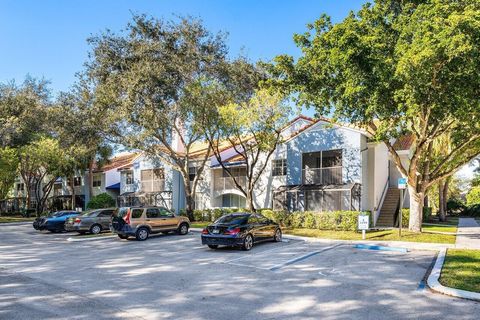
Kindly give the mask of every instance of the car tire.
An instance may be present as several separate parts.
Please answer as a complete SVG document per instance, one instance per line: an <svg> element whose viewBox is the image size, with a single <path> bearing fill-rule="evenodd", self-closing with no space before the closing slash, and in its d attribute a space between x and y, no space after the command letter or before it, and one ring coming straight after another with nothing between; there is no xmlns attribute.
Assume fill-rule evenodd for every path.
<svg viewBox="0 0 480 320"><path fill-rule="evenodd" d="M90 233L93 234L100 234L102 230L101 226L97 224L95 224L90 227Z"/></svg>
<svg viewBox="0 0 480 320"><path fill-rule="evenodd" d="M181 235L185 235L188 234L189 226L187 223L181 223L177 230L177 233Z"/></svg>
<svg viewBox="0 0 480 320"><path fill-rule="evenodd" d="M126 235L117 234L120 239L128 239L128 236Z"/></svg>
<svg viewBox="0 0 480 320"><path fill-rule="evenodd" d="M242 250L247 251L251 250L253 246L253 238L251 234L247 234L244 239L243 242L242 246Z"/></svg>
<svg viewBox="0 0 480 320"><path fill-rule="evenodd" d="M277 229L275 232L273 239L274 242L282 242L282 234L281 229Z"/></svg>
<svg viewBox="0 0 480 320"><path fill-rule="evenodd" d="M138 229L136 233L136 239L139 241L146 241L144 240L148 239L149 235L150 232L149 232L148 228L142 227Z"/></svg>
<svg viewBox="0 0 480 320"><path fill-rule="evenodd" d="M209 245L207 246L211 249L217 249L218 247L218 245Z"/></svg>

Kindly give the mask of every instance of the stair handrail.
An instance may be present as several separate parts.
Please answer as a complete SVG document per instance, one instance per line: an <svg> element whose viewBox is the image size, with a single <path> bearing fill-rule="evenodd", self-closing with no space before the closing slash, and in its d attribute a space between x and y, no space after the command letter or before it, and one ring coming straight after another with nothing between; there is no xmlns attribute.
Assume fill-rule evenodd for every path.
<svg viewBox="0 0 480 320"><path fill-rule="evenodd" d="M390 176L388 175L379 201L373 211L374 211L373 220L375 227L379 216L379 211L380 211L386 196L388 188L389 188Z"/></svg>

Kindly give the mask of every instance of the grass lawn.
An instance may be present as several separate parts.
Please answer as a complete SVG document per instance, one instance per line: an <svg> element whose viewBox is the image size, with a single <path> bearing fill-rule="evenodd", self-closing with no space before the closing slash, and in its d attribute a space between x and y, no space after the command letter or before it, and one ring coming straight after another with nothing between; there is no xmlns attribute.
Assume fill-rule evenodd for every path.
<svg viewBox="0 0 480 320"><path fill-rule="evenodd" d="M443 266L440 279L439 278L440 283L446 286L469 291L480 292L480 250L471 250L449 249Z"/></svg>
<svg viewBox="0 0 480 320"><path fill-rule="evenodd" d="M448 225L442 225L442 226L423 224L422 227L422 231L425 232L433 231L436 232L450 232L455 233L457 232L457 228L456 226Z"/></svg>
<svg viewBox="0 0 480 320"><path fill-rule="evenodd" d="M427 233L413 233L402 229L402 237L398 237L398 230L385 230L383 231L370 231L366 233L366 240L381 241L402 241L415 242L438 243L444 243L451 244L455 243L456 237L455 235L451 235ZM350 231L337 231L329 230L307 229L285 229L283 233L293 235L340 240L362 240L362 235L360 232Z"/></svg>
<svg viewBox="0 0 480 320"><path fill-rule="evenodd" d="M427 222L429 223L446 225L457 226L459 221L459 217L455 217L449 216L447 217L447 221L443 222L439 221L436 216L434 216Z"/></svg>
<svg viewBox="0 0 480 320"><path fill-rule="evenodd" d="M191 228L204 228L213 222L206 222L198 221L194 221L196 222L192 222L190 225Z"/></svg>
<svg viewBox="0 0 480 320"><path fill-rule="evenodd" d="M10 216L0 216L0 223L4 223L19 222L26 222L35 220L35 217L26 218L22 217Z"/></svg>

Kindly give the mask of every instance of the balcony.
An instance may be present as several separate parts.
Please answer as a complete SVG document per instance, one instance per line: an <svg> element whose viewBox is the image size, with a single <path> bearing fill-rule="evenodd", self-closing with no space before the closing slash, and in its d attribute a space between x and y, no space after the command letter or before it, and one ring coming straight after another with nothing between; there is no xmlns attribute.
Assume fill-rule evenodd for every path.
<svg viewBox="0 0 480 320"><path fill-rule="evenodd" d="M342 172L343 166L336 166L338 167L318 168L307 168L302 170L302 178L303 184L319 184L323 185L342 184Z"/></svg>
<svg viewBox="0 0 480 320"><path fill-rule="evenodd" d="M230 177L215 177L214 180L214 191L218 192L221 191L227 190L236 189L236 186L234 180ZM237 178L236 176L236 181L243 187L247 186L246 185L246 177L244 176L238 176Z"/></svg>

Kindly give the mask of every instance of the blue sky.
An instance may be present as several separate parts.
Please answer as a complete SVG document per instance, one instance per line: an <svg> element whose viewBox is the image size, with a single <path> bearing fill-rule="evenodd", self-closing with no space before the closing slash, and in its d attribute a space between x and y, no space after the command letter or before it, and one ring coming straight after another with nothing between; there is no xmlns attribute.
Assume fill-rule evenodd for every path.
<svg viewBox="0 0 480 320"><path fill-rule="evenodd" d="M0 0L0 82L11 80L22 81L27 73L35 77L43 77L50 81L54 93L63 90L67 90L75 80L74 75L81 70L89 49L85 39L108 28L114 31L120 31L131 18L132 12L149 14L158 17L171 19L178 15L200 17L212 32L224 31L229 33L228 42L231 54L235 56L242 52L246 53L252 60L268 60L279 54L286 53L297 56L299 52L292 40L293 33L305 32L306 24L313 21L323 13L329 14L335 22L341 20L352 10L358 10L365 1L361 0L336 1L332 0L191 0L95 0L71 0L67 1L41 0Z"/></svg>

